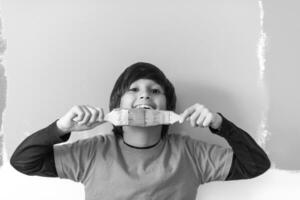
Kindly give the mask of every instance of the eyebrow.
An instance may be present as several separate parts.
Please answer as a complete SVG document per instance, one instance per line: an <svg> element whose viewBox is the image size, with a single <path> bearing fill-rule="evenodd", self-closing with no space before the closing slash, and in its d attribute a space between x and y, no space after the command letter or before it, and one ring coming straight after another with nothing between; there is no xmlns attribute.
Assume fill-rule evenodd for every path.
<svg viewBox="0 0 300 200"><path fill-rule="evenodd" d="M149 86L147 84L147 87L158 89L162 90L163 92L164 90L164 89L161 85L157 83L154 83ZM131 83L133 84L130 84L128 88L135 87L139 85L135 83Z"/></svg>

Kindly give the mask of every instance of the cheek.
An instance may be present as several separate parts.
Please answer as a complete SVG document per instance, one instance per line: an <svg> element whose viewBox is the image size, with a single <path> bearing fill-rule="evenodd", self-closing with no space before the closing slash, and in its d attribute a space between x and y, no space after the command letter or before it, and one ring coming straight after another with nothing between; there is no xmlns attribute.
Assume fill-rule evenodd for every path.
<svg viewBox="0 0 300 200"><path fill-rule="evenodd" d="M120 107L126 108L131 106L132 102L133 102L134 98L132 95L124 94L121 98L120 103Z"/></svg>
<svg viewBox="0 0 300 200"><path fill-rule="evenodd" d="M166 97L164 96L160 98L158 102L160 106L161 109L166 109L167 107L167 102L166 104L167 100L166 102Z"/></svg>

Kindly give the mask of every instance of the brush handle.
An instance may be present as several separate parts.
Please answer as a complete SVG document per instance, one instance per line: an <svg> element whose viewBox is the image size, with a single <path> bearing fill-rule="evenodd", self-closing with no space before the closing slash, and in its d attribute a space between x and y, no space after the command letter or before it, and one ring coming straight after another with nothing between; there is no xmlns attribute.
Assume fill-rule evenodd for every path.
<svg viewBox="0 0 300 200"><path fill-rule="evenodd" d="M179 115L172 111L161 110L141 109L114 109L109 113L105 116L104 120L112 123L113 125L118 126L122 126L126 125L131 126L138 126L143 127L152 126L173 124L177 122L181 119L180 115Z"/></svg>

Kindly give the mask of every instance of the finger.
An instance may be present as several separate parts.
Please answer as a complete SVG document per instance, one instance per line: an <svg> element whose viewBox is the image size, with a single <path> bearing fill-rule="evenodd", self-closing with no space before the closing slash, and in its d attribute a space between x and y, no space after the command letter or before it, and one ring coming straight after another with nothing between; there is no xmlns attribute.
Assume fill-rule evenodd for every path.
<svg viewBox="0 0 300 200"><path fill-rule="evenodd" d="M90 124L89 125L90 128L92 129L104 123L105 123L104 118L104 112L103 108L101 108L95 107L96 111L97 109L98 115L94 122Z"/></svg>
<svg viewBox="0 0 300 200"><path fill-rule="evenodd" d="M188 120L188 117L193 113L195 109L194 106L192 106L186 109L185 110L181 115L180 113L181 119L180 123L181 122L182 123L187 120Z"/></svg>
<svg viewBox="0 0 300 200"><path fill-rule="evenodd" d="M198 119L197 120L197 126L199 126L203 127L203 122L206 117L206 115L207 115L209 111L207 109L203 109Z"/></svg>
<svg viewBox="0 0 300 200"><path fill-rule="evenodd" d="M196 109L194 113L191 115L190 119L190 123L192 127L196 127L197 125L197 120L201 115L202 110L200 110Z"/></svg>
<svg viewBox="0 0 300 200"><path fill-rule="evenodd" d="M102 109L96 108L99 110L99 114L98 121L102 122L103 120L104 122L104 118L105 116L103 108L100 108Z"/></svg>
<svg viewBox="0 0 300 200"><path fill-rule="evenodd" d="M96 121L97 121L99 114L99 110L98 110L94 107L90 106L86 106L86 108L90 111L91 115L91 116L88 122L87 121L87 126L89 126L95 122Z"/></svg>
<svg viewBox="0 0 300 200"><path fill-rule="evenodd" d="M78 122L82 120L84 116L84 110L79 106L74 106L69 113L70 113L71 117L70 115L70 119L72 119L74 121Z"/></svg>
<svg viewBox="0 0 300 200"><path fill-rule="evenodd" d="M88 124L86 123L90 120L91 116L91 113L87 107L88 106L83 105L85 106L80 106L82 109L84 113L83 119L79 122L77 122L81 125Z"/></svg>
<svg viewBox="0 0 300 200"><path fill-rule="evenodd" d="M213 114L209 112L204 120L203 125L204 127L208 127L212 121L213 117Z"/></svg>

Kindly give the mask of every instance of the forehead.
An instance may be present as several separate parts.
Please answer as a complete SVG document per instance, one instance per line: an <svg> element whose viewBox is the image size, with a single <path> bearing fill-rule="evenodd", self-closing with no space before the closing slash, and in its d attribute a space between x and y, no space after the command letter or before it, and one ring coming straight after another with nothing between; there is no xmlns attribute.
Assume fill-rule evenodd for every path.
<svg viewBox="0 0 300 200"><path fill-rule="evenodd" d="M130 84L130 86L135 85L139 85L152 86L161 87L162 89L162 86L156 82L150 79L139 79Z"/></svg>

